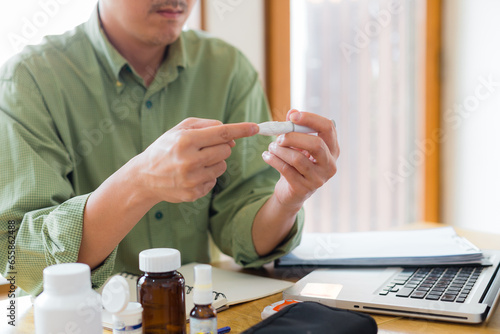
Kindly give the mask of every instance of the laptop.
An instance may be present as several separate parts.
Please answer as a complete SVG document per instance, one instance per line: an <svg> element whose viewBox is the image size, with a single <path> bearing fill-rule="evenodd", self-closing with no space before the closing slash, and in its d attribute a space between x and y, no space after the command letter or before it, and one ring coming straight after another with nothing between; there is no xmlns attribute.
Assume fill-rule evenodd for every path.
<svg viewBox="0 0 500 334"><path fill-rule="evenodd" d="M493 313L499 298L500 284L499 264L500 260L500 251L483 251L486 265L403 267L338 268L328 268L316 269L301 279L294 285L283 292L283 298L305 301L314 301L339 308L372 313L464 323L476 323L487 322Z"/></svg>

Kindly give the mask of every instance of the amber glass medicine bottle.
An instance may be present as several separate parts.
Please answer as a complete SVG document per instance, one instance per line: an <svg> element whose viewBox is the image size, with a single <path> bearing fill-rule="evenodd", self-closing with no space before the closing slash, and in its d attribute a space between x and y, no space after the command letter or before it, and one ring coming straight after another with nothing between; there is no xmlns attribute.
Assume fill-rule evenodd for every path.
<svg viewBox="0 0 500 334"><path fill-rule="evenodd" d="M212 284L211 269L211 265L198 265L194 267L194 284L193 297L194 307L190 313L190 334L197 334L201 333L212 334L217 334L217 323L216 310L212 305L213 299Z"/></svg>
<svg viewBox="0 0 500 334"><path fill-rule="evenodd" d="M143 333L148 334L186 334L185 283L184 277L177 270L181 264L180 252L176 249L164 248L156 248L143 251L139 254L139 269L145 273L137 280L139 300L143 308Z"/></svg>

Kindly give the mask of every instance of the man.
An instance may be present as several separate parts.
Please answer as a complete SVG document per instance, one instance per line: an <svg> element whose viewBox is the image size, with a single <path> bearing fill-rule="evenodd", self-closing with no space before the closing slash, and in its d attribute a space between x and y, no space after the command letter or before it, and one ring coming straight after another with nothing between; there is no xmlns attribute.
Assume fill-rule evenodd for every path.
<svg viewBox="0 0 500 334"><path fill-rule="evenodd" d="M16 284L26 292L36 295L42 291L42 269L49 265L65 262L86 262L92 269L92 283L98 288L112 272L126 271L138 272L138 251L154 247L172 247L180 250L183 262L208 262L208 233L221 250L245 266L256 267L286 253L298 244L303 221L301 206L313 192L335 174L339 151L333 124L319 115L291 110L286 118L319 131L317 136L293 133L278 137L276 142L269 143L267 137L257 135L257 122L268 120L269 113L256 73L242 54L222 41L193 32L180 32L196 0L100 0L96 11L87 23L64 35L49 38L40 46L29 47L5 65L0 75L0 122L2 132L0 162L0 216L2 227L0 246L3 274L16 269ZM7 262L9 236L15 240L15 265Z"/></svg>

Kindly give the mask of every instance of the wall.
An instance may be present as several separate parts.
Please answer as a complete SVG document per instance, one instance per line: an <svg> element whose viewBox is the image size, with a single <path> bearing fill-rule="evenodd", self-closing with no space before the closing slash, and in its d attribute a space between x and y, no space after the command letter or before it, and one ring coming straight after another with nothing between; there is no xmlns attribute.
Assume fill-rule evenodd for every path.
<svg viewBox="0 0 500 334"><path fill-rule="evenodd" d="M0 5L0 65L9 58L21 50L24 46L32 44L39 44L44 35L60 34L87 20L96 6L97 0L78 1L60 0L24 0L22 1L3 1Z"/></svg>
<svg viewBox="0 0 500 334"><path fill-rule="evenodd" d="M500 21L497 16L500 11L500 1L494 0L475 1L471 0L444 0L443 6L444 22L442 78L443 88L443 123L444 134L442 139L443 155L443 222L471 229L500 233L500 47L500 43L497 34L500 29Z"/></svg>

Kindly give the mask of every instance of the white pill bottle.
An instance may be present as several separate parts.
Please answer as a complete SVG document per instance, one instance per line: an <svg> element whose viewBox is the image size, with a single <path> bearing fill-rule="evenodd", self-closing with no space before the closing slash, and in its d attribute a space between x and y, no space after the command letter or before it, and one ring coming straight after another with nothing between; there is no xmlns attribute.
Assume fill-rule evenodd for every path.
<svg viewBox="0 0 500 334"><path fill-rule="evenodd" d="M64 333L81 334L102 334L103 330L102 323L102 307L100 295L92 289L91 284L90 269L88 265L79 263L67 263L50 266L44 269L43 274L43 279L44 291L35 299L34 308L34 312L35 334L54 334Z"/></svg>

